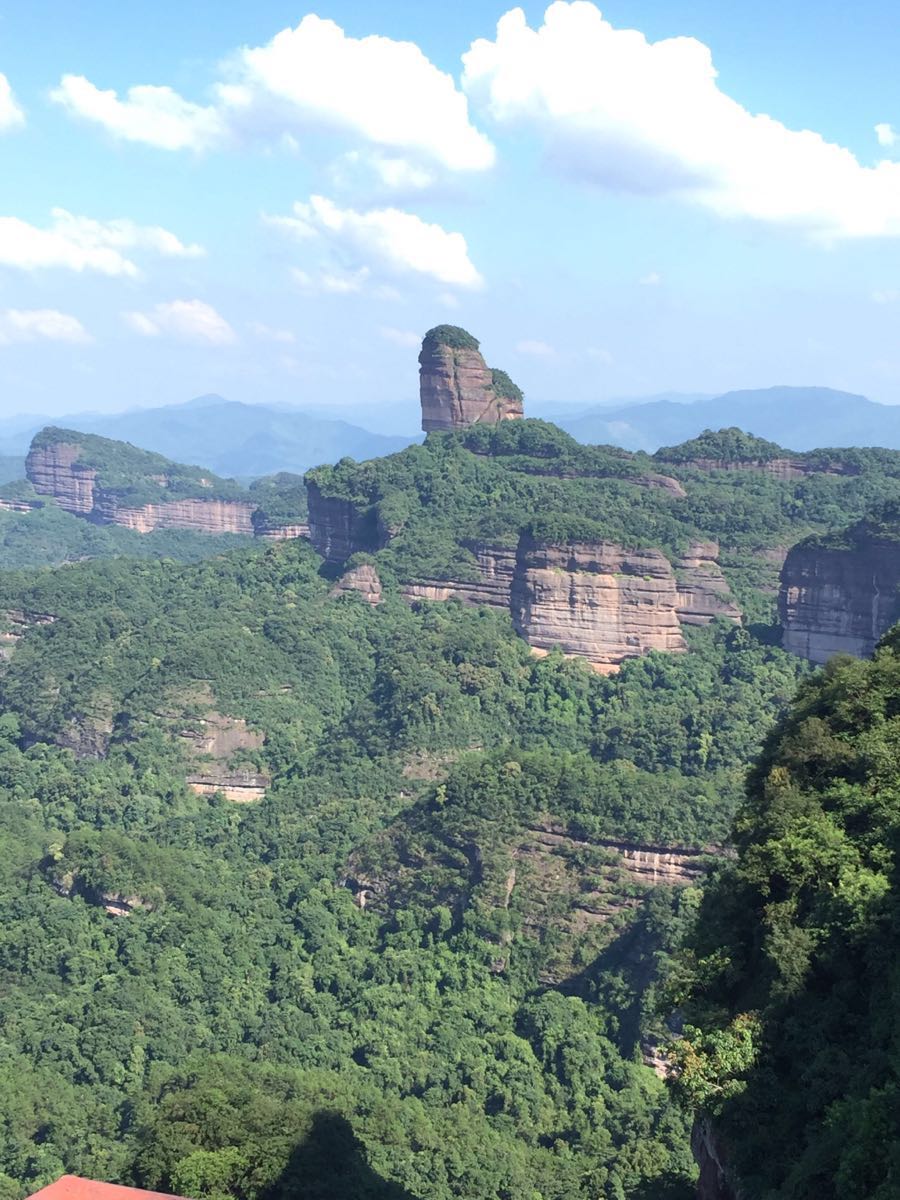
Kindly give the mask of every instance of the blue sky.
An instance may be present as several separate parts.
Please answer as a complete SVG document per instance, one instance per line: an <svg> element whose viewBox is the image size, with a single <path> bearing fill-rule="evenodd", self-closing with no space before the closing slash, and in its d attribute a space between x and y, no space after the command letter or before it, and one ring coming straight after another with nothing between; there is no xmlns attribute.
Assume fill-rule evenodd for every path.
<svg viewBox="0 0 900 1200"><path fill-rule="evenodd" d="M665 390L712 392L782 383L828 385L900 402L900 137L900 94L896 82L900 27L887 3L731 5L654 0L512 6L462 0L454 4L333 2L311 8L285 3L0 0L0 392L4 412L56 413L177 402L210 390L250 402L286 402L354 417L376 428L415 423L417 339L432 324L452 320L476 333L491 364L505 367L536 404L573 405Z"/></svg>

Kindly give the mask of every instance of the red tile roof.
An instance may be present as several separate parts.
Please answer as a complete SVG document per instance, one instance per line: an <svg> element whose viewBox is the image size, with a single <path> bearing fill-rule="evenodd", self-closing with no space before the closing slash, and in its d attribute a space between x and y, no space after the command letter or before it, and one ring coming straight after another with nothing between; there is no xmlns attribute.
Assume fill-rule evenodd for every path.
<svg viewBox="0 0 900 1200"><path fill-rule="evenodd" d="M102 1182L71 1175L64 1175L55 1182L33 1194L30 1200L185 1200L167 1194Z"/></svg>

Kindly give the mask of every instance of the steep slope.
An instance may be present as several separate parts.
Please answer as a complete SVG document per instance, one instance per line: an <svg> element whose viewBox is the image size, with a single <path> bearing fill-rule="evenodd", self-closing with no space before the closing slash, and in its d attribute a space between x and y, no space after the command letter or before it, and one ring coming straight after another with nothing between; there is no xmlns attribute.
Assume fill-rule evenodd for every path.
<svg viewBox="0 0 900 1200"><path fill-rule="evenodd" d="M523 396L521 391L503 371L487 366L479 349L479 342L465 330L455 326L442 325L429 330L424 337L420 354L420 398L422 413L422 430L427 431L464 429L470 425L482 423L490 424L523 417Z"/></svg>
<svg viewBox="0 0 900 1200"><path fill-rule="evenodd" d="M712 882L678 974L678 999L689 1023L675 1051L678 1090L696 1112L695 1144L701 1164L702 1200L890 1200L897 1195L900 1154L900 1066L897 1055L900 1005L900 883L897 866L900 832L897 767L900 708L900 642L896 629L884 639L871 662L835 662L802 689L787 718L776 728L752 774L747 799L734 825L737 859Z"/></svg>
<svg viewBox="0 0 900 1200"><path fill-rule="evenodd" d="M102 525L115 525L141 533L157 530L187 530L213 535L227 534L277 536L295 536L304 531L305 493L297 476L282 476L263 481L257 491L250 494L233 480L224 480L203 469L174 462L133 445L75 431L48 427L34 437L26 462L27 477L36 494L52 496L62 509Z"/></svg>
<svg viewBox="0 0 900 1200"><path fill-rule="evenodd" d="M870 656L877 642L900 617L900 507L894 502L879 508L849 529L802 541L790 549L781 572L779 612L784 631L783 642L786 649L820 664L841 653L862 657Z"/></svg>

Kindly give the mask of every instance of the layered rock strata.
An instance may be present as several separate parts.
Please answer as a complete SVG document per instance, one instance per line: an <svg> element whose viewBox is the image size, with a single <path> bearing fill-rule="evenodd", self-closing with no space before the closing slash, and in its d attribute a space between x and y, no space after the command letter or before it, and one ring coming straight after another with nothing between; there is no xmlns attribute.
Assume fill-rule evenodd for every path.
<svg viewBox="0 0 900 1200"><path fill-rule="evenodd" d="M782 569L779 599L779 617L784 630L783 646L787 650L820 665L839 652L861 657L870 655L879 639L900 617L900 545L878 544L852 548L830 548L801 543L789 552Z"/></svg>
<svg viewBox="0 0 900 1200"><path fill-rule="evenodd" d="M78 444L59 442L32 449L26 459L26 474L37 493L53 496L62 509L101 524L114 524L143 534L158 529L182 529L211 534L231 533L253 535L252 515L256 506L250 501L224 501L206 497L175 499L133 507L123 504L117 491L98 486L96 470L76 462L83 449ZM161 487L169 485L166 475L153 475L151 481ZM210 482L203 480L201 486Z"/></svg>
<svg viewBox="0 0 900 1200"><path fill-rule="evenodd" d="M512 586L516 568L517 555L515 547L482 543L468 543L467 547L474 555L477 566L477 578L470 580L449 580L427 579L411 581L401 585L401 593L408 601L418 600L443 601L455 598L467 604L484 605L505 610L509 609Z"/></svg>
<svg viewBox="0 0 900 1200"><path fill-rule="evenodd" d="M310 537L310 527L308 522L278 526L274 525L257 525L254 531L256 536L273 541L290 540Z"/></svg>
<svg viewBox="0 0 900 1200"><path fill-rule="evenodd" d="M427 432L461 429L477 423L493 423L523 417L523 404L518 389L506 388L499 384L496 373L487 365L479 350L477 341L463 331L453 331L461 334L466 344L449 344L441 338L439 329L426 334L419 357L420 369L420 397L422 412L422 429Z"/></svg>
<svg viewBox="0 0 900 1200"><path fill-rule="evenodd" d="M719 547L716 542L692 542L686 552L675 564L678 600L677 614L680 623L690 625L707 625L720 616L739 624L742 614L732 596L727 582L718 561Z"/></svg>
<svg viewBox="0 0 900 1200"><path fill-rule="evenodd" d="M26 475L38 494L52 495L65 511L88 516L93 511L96 470L82 465L76 461L82 451L79 445L59 442L28 451L26 462Z"/></svg>
<svg viewBox="0 0 900 1200"><path fill-rule="evenodd" d="M780 457L771 459L728 460L724 459L702 458L692 459L679 463L679 466L707 471L755 471L768 474L781 481L785 481L812 475L823 475L846 476L859 474L859 467L854 464L835 462L823 465L800 458Z"/></svg>
<svg viewBox="0 0 900 1200"><path fill-rule="evenodd" d="M102 493L92 516L101 523L114 524L139 533L147 533L157 529L180 529L216 535L229 533L252 536L254 532L252 521L254 505L248 502L193 498L168 501L158 504L149 504L134 508L120 506L116 498L108 493Z"/></svg>
<svg viewBox="0 0 900 1200"><path fill-rule="evenodd" d="M613 543L542 545L525 536L521 537L511 596L512 619L518 631L532 646L545 651L558 647L565 653L584 657L602 671L614 670L626 659L653 651L680 652L686 649L678 617L679 600L673 566L659 551L651 549L627 551Z"/></svg>
<svg viewBox="0 0 900 1200"><path fill-rule="evenodd" d="M364 563L347 570L331 591L332 596L354 593L359 595L365 602L374 607L380 604L383 598L383 590L380 578L374 565Z"/></svg>

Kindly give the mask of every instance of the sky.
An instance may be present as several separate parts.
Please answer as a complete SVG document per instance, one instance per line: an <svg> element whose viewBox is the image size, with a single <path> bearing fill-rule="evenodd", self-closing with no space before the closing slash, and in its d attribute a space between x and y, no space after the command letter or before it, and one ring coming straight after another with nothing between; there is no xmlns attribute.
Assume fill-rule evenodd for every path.
<svg viewBox="0 0 900 1200"><path fill-rule="evenodd" d="M448 321L475 333L490 364L506 368L536 406L572 407L664 391L711 393L780 384L825 385L900 403L900 24L887 1L722 4L720 0L620 0L512 6L473 0L437 5L410 0L330 0L311 8L278 0L128 0L0 0L0 418L177 403L211 391L245 402L285 403L351 417L377 430L416 426L418 344L428 327Z"/></svg>

